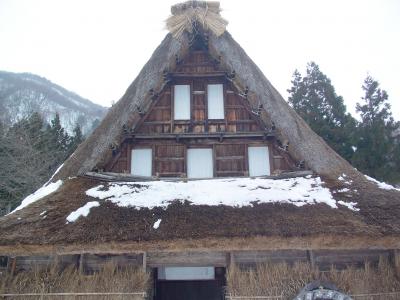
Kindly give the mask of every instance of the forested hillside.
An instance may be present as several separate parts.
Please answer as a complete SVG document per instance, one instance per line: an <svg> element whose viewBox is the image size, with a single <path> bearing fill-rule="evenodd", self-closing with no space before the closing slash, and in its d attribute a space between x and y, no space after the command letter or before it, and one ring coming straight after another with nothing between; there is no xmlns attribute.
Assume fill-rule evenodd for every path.
<svg viewBox="0 0 400 300"><path fill-rule="evenodd" d="M45 183L55 171L62 162L71 155L84 138L78 124L73 131L73 135L69 135L61 125L58 113L48 125L37 112L28 117L19 121L9 128L0 122L0 215L8 212L19 204L24 197L32 193Z"/></svg>
<svg viewBox="0 0 400 300"><path fill-rule="evenodd" d="M75 127L78 123L84 135L92 130L104 116L107 110L106 108L92 102L51 82L48 80L37 75L26 73L15 73L0 71L0 121L8 127L36 112L40 114L44 120L48 123L54 118L56 113L58 113L62 127L71 135Z"/></svg>

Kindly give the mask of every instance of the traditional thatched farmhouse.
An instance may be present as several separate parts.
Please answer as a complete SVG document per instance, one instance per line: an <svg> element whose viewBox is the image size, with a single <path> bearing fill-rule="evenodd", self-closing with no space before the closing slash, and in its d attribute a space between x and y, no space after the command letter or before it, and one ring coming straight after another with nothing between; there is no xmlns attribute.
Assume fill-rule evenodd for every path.
<svg viewBox="0 0 400 300"><path fill-rule="evenodd" d="M220 299L228 265L251 266L261 262L303 261L327 270L333 263L340 267L349 264L360 264L367 260L375 262L382 256L399 265L396 252L400 247L400 192L390 186L376 182L360 173L330 148L293 110L225 29L227 23L219 14L219 2L189 2L172 6L172 16L166 21L169 32L123 96L111 109L101 124L63 165L46 186L27 198L17 210L0 220L0 251L4 268L27 269L30 263L43 264L55 259L66 264L76 264L85 272L96 270L105 261L111 260L121 265L139 265L152 272L157 299L173 299L170 293L184 286L193 290L206 290L209 294L202 299Z"/></svg>

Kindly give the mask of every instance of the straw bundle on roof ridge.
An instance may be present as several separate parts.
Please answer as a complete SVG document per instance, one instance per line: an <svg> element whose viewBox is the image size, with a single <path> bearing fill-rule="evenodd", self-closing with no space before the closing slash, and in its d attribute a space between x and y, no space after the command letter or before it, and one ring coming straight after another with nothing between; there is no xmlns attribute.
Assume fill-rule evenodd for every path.
<svg viewBox="0 0 400 300"><path fill-rule="evenodd" d="M192 33L194 28L194 24L200 24L205 30L209 30L218 37L225 32L228 22L220 16L220 6L219 2L193 1L189 1L177 4L171 7L171 11L172 15L166 20L166 26L173 36L175 38L179 39L185 30Z"/></svg>

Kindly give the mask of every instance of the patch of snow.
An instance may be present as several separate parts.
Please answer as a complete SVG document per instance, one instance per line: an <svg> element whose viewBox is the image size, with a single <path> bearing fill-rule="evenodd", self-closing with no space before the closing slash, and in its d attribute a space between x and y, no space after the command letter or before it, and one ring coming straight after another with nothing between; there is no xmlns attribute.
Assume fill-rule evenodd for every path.
<svg viewBox="0 0 400 300"><path fill-rule="evenodd" d="M347 188L344 188L336 191L339 193L344 193L349 192L351 191Z"/></svg>
<svg viewBox="0 0 400 300"><path fill-rule="evenodd" d="M163 219L159 219L154 223L153 227L154 229L158 229L160 224L162 220Z"/></svg>
<svg viewBox="0 0 400 300"><path fill-rule="evenodd" d="M64 164L64 163L60 165L56 170L49 180L47 181L45 185L49 184L54 177L60 170L63 166Z"/></svg>
<svg viewBox="0 0 400 300"><path fill-rule="evenodd" d="M395 190L400 191L400 189L393 186L384 182L381 182L367 175L364 175L368 180L377 184L379 188L386 190Z"/></svg>
<svg viewBox="0 0 400 300"><path fill-rule="evenodd" d="M100 199L105 199L112 202L121 207L148 208L161 207L166 208L172 202L177 200L182 202L188 201L193 205L207 205L212 206L223 205L239 207L246 206L250 206L254 203L290 203L299 207L307 204L324 203L333 208L337 208L336 202L333 198L328 188L323 187L323 183L319 177L313 178L294 178L282 180L264 179L258 178L222 179L204 180L184 182L165 182L161 181L128 183L111 183L106 186L102 185L97 186L86 191L86 195Z"/></svg>
<svg viewBox="0 0 400 300"><path fill-rule="evenodd" d="M58 180L57 182L50 183L46 185L45 185L32 194L26 197L17 208L14 209L10 214L14 213L14 212L26 207L27 206L56 191L57 191L62 184L63 182L62 180Z"/></svg>
<svg viewBox="0 0 400 300"><path fill-rule="evenodd" d="M85 204L85 205L70 213L66 219L67 219L67 223L71 223L76 221L79 217L83 216L86 217L90 212L90 210L91 208L100 206L99 202L97 201L92 201Z"/></svg>
<svg viewBox="0 0 400 300"><path fill-rule="evenodd" d="M339 204L344 206L351 210L356 211L360 211L360 209L354 206L358 204L355 202L346 202L339 200L338 203Z"/></svg>
<svg viewBox="0 0 400 300"><path fill-rule="evenodd" d="M353 146L352 147L353 152L356 152L357 151L357 147Z"/></svg>
<svg viewBox="0 0 400 300"><path fill-rule="evenodd" d="M40 217L41 216L47 213L47 211L45 209L44 211L40 213Z"/></svg>

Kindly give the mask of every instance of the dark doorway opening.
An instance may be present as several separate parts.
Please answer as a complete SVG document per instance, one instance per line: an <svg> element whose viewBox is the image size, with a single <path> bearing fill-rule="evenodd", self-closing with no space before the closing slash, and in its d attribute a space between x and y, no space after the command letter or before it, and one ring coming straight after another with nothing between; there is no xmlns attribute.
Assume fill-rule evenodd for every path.
<svg viewBox="0 0 400 300"><path fill-rule="evenodd" d="M154 276L154 300L220 300L224 299L224 292L226 283L225 274L225 268L217 267L214 270L214 278L208 279L197 279L193 278L189 279L169 279L164 276L160 276L158 269L155 269Z"/></svg>

